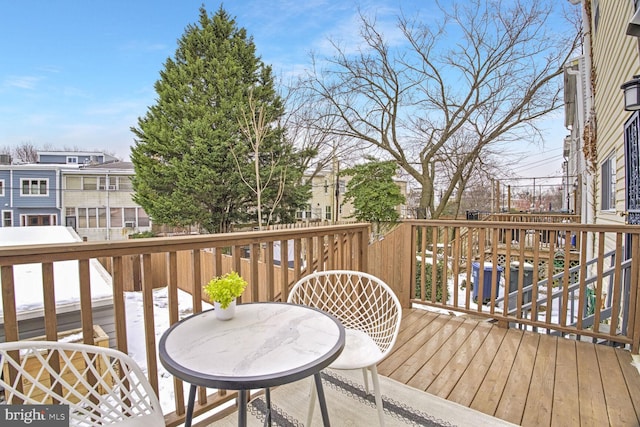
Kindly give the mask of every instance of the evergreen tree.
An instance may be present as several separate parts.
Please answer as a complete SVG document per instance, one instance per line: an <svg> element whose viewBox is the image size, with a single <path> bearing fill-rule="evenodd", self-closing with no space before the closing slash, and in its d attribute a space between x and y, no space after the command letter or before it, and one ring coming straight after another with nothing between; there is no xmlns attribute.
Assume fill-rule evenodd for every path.
<svg viewBox="0 0 640 427"><path fill-rule="evenodd" d="M405 197L401 194L400 189L393 181L397 165L392 161L378 161L373 158L368 158L369 162L346 169L341 172L342 176L352 176L348 183L343 203L352 199L355 211L354 217L358 220L375 223L379 232L380 222L394 222L399 218L397 207L405 202Z"/></svg>
<svg viewBox="0 0 640 427"><path fill-rule="evenodd" d="M157 101L138 122L138 128L131 128L136 137L131 156L136 173L133 183L135 193L134 200L146 210L155 222L176 226L199 224L207 232L226 232L233 222L250 220L255 208L255 197L246 181L249 176L255 180L254 153L251 148L251 138L241 129L250 96L269 120L269 130L261 146L260 165L272 166L274 157L284 170L260 167L258 174L277 174L278 180L269 181L271 186L263 191L262 204L268 206L276 204L278 191L298 196L281 198L280 211L293 211L304 202L308 193L297 187L302 175L301 156L284 138L284 130L277 124L284 111L283 103L276 91L271 69L258 58L252 38L221 8L213 17L201 6L199 25L189 25L179 42L174 58L168 58L155 86Z"/></svg>

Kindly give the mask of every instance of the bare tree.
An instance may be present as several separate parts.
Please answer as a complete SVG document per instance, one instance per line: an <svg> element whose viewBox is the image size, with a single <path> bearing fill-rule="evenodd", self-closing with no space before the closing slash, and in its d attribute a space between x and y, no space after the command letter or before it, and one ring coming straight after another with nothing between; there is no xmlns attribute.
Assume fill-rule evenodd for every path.
<svg viewBox="0 0 640 427"><path fill-rule="evenodd" d="M348 137L334 134L332 130L339 126L339 119L325 111L320 111L321 106L310 103L305 90L304 82L298 80L289 84L283 97L287 110L283 116L281 126L287 130L287 139L293 142L300 151L308 154L305 159L304 167L307 172L307 179L310 183L316 175L323 170L331 166L336 158L349 165L352 159L363 157L357 153L356 145L350 142Z"/></svg>
<svg viewBox="0 0 640 427"><path fill-rule="evenodd" d="M38 149L36 146L29 142L24 142L19 145L13 148L13 155L17 161L24 163L36 163L38 159L37 153Z"/></svg>
<svg viewBox="0 0 640 427"><path fill-rule="evenodd" d="M268 113L266 108L255 99L252 92L248 92L247 107L241 106L238 120L240 132L248 142L250 149L248 156L252 160L253 176L249 176L243 172L238 156L233 147L231 150L242 181L256 197L257 220L259 229L263 229L264 219L263 211L265 207L263 201L263 193L269 189L275 189L275 193L272 197L270 209L266 219L266 227L270 224L274 213L283 199L288 171L287 158L281 154L277 155L264 146L274 134L273 119Z"/></svg>
<svg viewBox="0 0 640 427"><path fill-rule="evenodd" d="M437 218L443 213L450 198L464 190L465 177L489 147L501 144L528 143L539 138L538 120L562 105L562 67L577 45L577 34L565 38L551 33L550 15L555 3L549 0L517 0L510 2L495 0L469 0L448 6L439 5L443 19L436 25L401 16L397 20L403 43L393 45L378 28L374 19L361 15L361 45L356 54L332 40L336 54L321 67L316 57L305 88L323 119L333 124L332 134L381 150L398 163L421 187L419 214ZM452 155L449 142L461 133L472 136L473 145L466 150L449 174L447 182L438 181L440 163Z"/></svg>

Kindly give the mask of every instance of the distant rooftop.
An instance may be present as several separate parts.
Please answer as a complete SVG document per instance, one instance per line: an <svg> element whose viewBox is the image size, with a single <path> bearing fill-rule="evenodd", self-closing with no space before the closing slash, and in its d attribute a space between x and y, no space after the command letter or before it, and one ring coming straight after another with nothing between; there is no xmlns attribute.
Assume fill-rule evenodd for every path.
<svg viewBox="0 0 640 427"><path fill-rule="evenodd" d="M115 161L111 162L99 164L95 164L83 165L81 169L98 169L121 170L134 170L134 166L132 162Z"/></svg>

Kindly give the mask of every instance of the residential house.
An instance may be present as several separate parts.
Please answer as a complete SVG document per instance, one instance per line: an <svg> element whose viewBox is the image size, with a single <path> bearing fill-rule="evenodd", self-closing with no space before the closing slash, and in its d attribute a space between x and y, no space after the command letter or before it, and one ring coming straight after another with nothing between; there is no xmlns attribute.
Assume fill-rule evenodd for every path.
<svg viewBox="0 0 640 427"><path fill-rule="evenodd" d="M63 169L62 190L62 203L65 225L72 227L79 235L88 240L118 240L127 239L130 234L151 230L151 221L145 210L133 201L133 189L131 179L134 174L133 164L129 162L112 162L112 163L88 165L73 169Z"/></svg>
<svg viewBox="0 0 640 427"><path fill-rule="evenodd" d="M344 195L347 190L347 185L351 178L347 176L336 177L337 173L332 169L327 169L321 171L314 176L308 175L304 176L306 180L311 180L311 196L309 203L304 211L298 211L296 215L298 220L307 221L325 221L329 222L347 220L352 219L355 212L353 205L350 201L345 202ZM406 203L397 207L400 218L408 218L410 215ZM394 180L399 187L402 194L407 198L407 182L399 179Z"/></svg>
<svg viewBox="0 0 640 427"><path fill-rule="evenodd" d="M585 161L584 150L584 132L587 121L587 114L592 111L592 103L591 88L587 66L590 61L584 54L565 65L564 76L565 126L570 133L564 138L563 155L566 160L563 165L563 185L564 189L563 193L568 195L566 210L580 215L583 223L592 223L594 218L593 206L594 202L593 182Z"/></svg>
<svg viewBox="0 0 640 427"><path fill-rule="evenodd" d="M640 105L633 111L627 111L625 104L630 100L622 89L630 81L636 80L635 84L640 91L640 81L634 77L640 74L640 61L639 40L627 32L634 25L632 21L640 14L638 0L568 0L573 4L581 6L583 15L583 55L569 62L565 67L565 123L570 133L565 140L564 152L566 158L567 176L575 174L577 178L573 184L577 191L573 206L581 212L583 223L620 226L627 224L640 224L640 145L639 141L640 123ZM599 235L585 241L587 259L596 258L599 253L616 253L618 257L627 260L632 258L631 232L626 232L623 236ZM632 271L625 271L621 276L619 296L622 306L617 319L611 321L615 325L617 321L625 328L627 312L633 300L634 277ZM610 298L613 290L602 287L599 296ZM572 185L567 179L566 186Z"/></svg>
<svg viewBox="0 0 640 427"><path fill-rule="evenodd" d="M338 221L343 220L353 214L354 210L351 203L343 204L346 185L349 179L348 177L338 177L336 171L332 169L326 169L319 172L312 177L309 175L305 175L304 179L311 181L311 197L305 210L297 212L297 219L305 221Z"/></svg>
<svg viewBox="0 0 640 427"><path fill-rule="evenodd" d="M81 165L104 164L119 161L116 157L104 153L98 152L63 151L37 151L37 163L44 164L58 164Z"/></svg>
<svg viewBox="0 0 640 427"><path fill-rule="evenodd" d="M42 164L8 165L2 164L0 168L0 212L2 220L1 227L26 226L58 225L62 222L60 216L61 200L61 177L63 166Z"/></svg>
<svg viewBox="0 0 640 427"><path fill-rule="evenodd" d="M13 164L9 161L0 162L0 203L1 227L9 227L54 225L65 225L71 227L85 240L116 240L127 239L130 234L151 230L151 221L145 211L133 201L133 190L131 178L134 174L133 164L129 162L120 162L114 157L103 153L54 151L37 153L39 163L29 164Z"/></svg>
<svg viewBox="0 0 640 427"><path fill-rule="evenodd" d="M581 5L583 14L584 55L570 62L565 68L565 81L566 123L570 132L565 145L565 152L569 157L569 173L578 175L575 185L581 190L582 196L580 201L584 222L611 225L640 224L639 142L640 118L638 111L625 111L624 96L620 86L640 73L640 56L638 38L626 33L638 11L638 0L569 0L572 4ZM615 242L606 242L609 249Z"/></svg>

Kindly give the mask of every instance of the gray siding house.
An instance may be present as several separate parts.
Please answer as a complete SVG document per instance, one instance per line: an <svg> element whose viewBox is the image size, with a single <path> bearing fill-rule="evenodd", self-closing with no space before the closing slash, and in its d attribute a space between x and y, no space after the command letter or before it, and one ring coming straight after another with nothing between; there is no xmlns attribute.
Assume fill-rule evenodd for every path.
<svg viewBox="0 0 640 427"><path fill-rule="evenodd" d="M2 227L23 226L54 225L60 224L61 194L61 166L30 164L28 165L0 165L0 211Z"/></svg>
<svg viewBox="0 0 640 427"><path fill-rule="evenodd" d="M116 157L103 153L98 152L52 151L38 151L37 154L38 158L37 162L41 164L56 164L79 165L100 164L118 161Z"/></svg>

